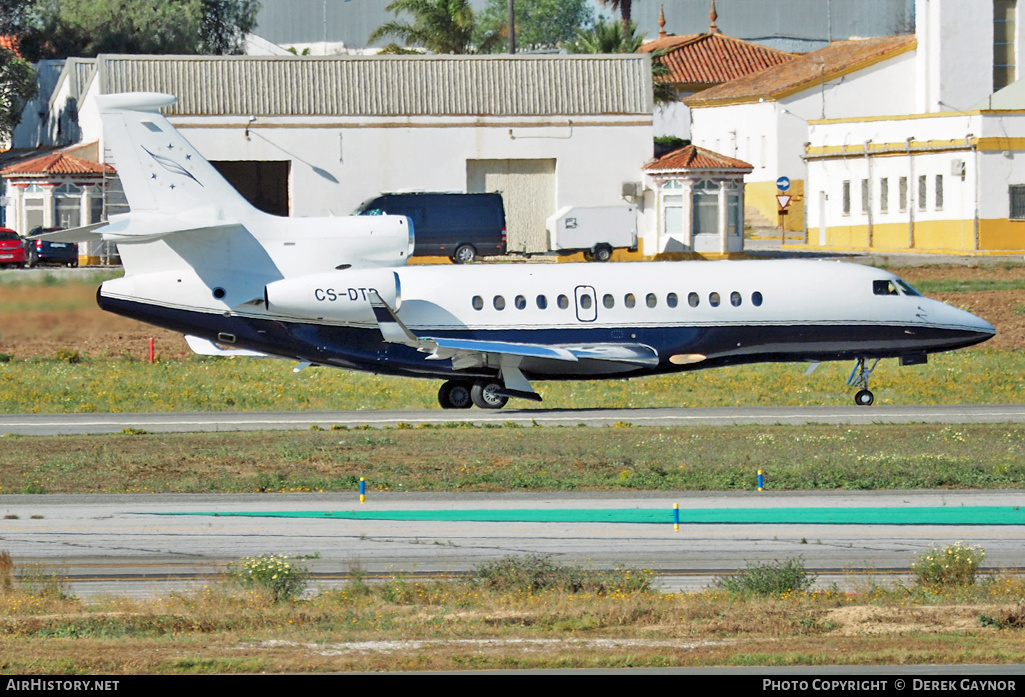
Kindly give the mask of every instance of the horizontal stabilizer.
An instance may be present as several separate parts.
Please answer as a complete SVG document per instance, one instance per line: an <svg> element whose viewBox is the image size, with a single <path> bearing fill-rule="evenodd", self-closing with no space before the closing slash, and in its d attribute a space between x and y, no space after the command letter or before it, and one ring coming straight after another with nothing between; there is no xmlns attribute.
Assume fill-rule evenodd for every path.
<svg viewBox="0 0 1025 697"><path fill-rule="evenodd" d="M275 356L261 352L244 349L224 349L218 346L212 341L191 335L185 335L185 339L191 350L198 355L203 355L227 357L233 356L263 358L275 358Z"/></svg>
<svg viewBox="0 0 1025 697"><path fill-rule="evenodd" d="M33 235L27 238L33 240L43 240L53 242L84 242L95 240L99 234L98 229L107 225L106 221L89 225L65 230L61 230Z"/></svg>
<svg viewBox="0 0 1025 697"><path fill-rule="evenodd" d="M214 233L234 229L240 225L236 222L226 222L222 220L147 214L143 212L116 216L104 227L98 230L105 240L123 243L151 241L168 235L188 233Z"/></svg>

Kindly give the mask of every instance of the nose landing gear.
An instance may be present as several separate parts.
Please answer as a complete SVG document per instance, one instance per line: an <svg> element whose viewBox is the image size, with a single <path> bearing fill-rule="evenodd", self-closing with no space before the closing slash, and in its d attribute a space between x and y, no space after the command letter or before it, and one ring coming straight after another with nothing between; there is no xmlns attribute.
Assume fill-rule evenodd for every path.
<svg viewBox="0 0 1025 697"><path fill-rule="evenodd" d="M856 394L854 398L855 404L859 406L869 406L873 404L874 400L874 395L869 389L869 380L880 359L877 359L869 366L865 357L859 357L855 366L847 382L848 386L861 388Z"/></svg>

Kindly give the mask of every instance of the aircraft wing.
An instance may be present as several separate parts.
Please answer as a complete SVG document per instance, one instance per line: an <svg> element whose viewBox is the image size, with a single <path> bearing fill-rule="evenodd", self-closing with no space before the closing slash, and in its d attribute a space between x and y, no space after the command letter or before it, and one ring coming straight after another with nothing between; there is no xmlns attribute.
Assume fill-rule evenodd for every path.
<svg viewBox="0 0 1025 697"><path fill-rule="evenodd" d="M452 360L455 370L476 367L490 363L500 363L503 357L520 358L534 358L573 362L585 359L622 362L648 366L658 365L659 359L656 351L651 347L641 344L542 345L422 336L413 334L382 299L375 292L371 303L382 334L386 341L411 346L424 353L431 353L427 360Z"/></svg>
<svg viewBox="0 0 1025 697"><path fill-rule="evenodd" d="M199 355L203 355L227 357L235 356L263 358L277 358L276 356L256 351L245 349L224 349L218 346L212 341L192 335L185 335L185 339L188 345L193 352Z"/></svg>

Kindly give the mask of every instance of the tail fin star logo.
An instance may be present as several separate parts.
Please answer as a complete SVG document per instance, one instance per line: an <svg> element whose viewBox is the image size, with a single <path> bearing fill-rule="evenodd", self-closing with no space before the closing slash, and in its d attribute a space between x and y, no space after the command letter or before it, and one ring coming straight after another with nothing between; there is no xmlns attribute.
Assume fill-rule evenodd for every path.
<svg viewBox="0 0 1025 697"><path fill-rule="evenodd" d="M188 177L194 181L202 187L202 183L197 180L190 172L181 165L172 159L165 156L156 154L148 150L145 146L141 146L144 151L155 161L166 170L172 173Z"/></svg>

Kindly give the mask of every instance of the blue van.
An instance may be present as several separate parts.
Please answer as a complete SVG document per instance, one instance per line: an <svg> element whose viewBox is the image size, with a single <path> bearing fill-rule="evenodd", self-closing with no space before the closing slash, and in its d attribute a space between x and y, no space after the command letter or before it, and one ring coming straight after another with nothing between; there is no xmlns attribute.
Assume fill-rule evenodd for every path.
<svg viewBox="0 0 1025 697"><path fill-rule="evenodd" d="M415 237L414 256L449 256L454 263L469 263L479 256L506 255L507 243L504 207L501 195L497 193L387 193L367 200L354 211L354 215L404 215L412 220Z"/></svg>

